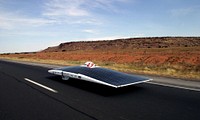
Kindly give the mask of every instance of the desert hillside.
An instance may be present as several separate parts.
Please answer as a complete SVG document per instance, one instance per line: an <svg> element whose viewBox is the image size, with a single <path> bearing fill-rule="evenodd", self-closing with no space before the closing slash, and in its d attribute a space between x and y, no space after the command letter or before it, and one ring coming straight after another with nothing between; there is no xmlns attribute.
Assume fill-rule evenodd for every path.
<svg viewBox="0 0 200 120"><path fill-rule="evenodd" d="M92 41L72 42L62 43L59 45L54 47L50 47L42 51L35 53L26 53L6 54L0 55L0 57L11 59L48 63L54 64L69 65L78 65L82 64L86 61L92 61L98 65L109 68L125 72L132 72L149 74L169 76L177 77L179 78L196 79L200 80L200 37L149 37L147 38L134 38L124 39L97 41Z"/></svg>
<svg viewBox="0 0 200 120"><path fill-rule="evenodd" d="M137 38L119 39L113 40L95 41L91 41L83 42L85 41L77 42L72 42L62 43L58 46L52 47L50 47L44 50L43 52L56 52L75 51L89 51L93 50L98 51L104 51L123 50L128 50L132 51L133 49L148 48L163 48L182 47L189 47L200 46L200 37L148 37L144 38Z"/></svg>

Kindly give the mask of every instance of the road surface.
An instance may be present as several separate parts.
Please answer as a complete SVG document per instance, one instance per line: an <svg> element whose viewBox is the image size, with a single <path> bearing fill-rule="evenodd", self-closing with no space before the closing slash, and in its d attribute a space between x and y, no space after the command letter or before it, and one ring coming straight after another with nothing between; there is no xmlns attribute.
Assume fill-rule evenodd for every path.
<svg viewBox="0 0 200 120"><path fill-rule="evenodd" d="M200 120L200 92L196 91L162 86L146 83L131 86L123 88L117 89L84 81L72 79L68 81L62 81L60 77L55 76L48 73L47 68L3 61L0 61L0 120L48 120L88 120L158 120Z"/></svg>

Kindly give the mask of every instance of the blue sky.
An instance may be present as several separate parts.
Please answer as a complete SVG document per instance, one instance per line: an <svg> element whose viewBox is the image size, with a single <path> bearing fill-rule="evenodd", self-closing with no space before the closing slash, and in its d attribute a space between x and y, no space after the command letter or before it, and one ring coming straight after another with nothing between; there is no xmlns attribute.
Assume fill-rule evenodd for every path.
<svg viewBox="0 0 200 120"><path fill-rule="evenodd" d="M35 51L42 50L50 46L54 46L64 42L75 41L98 40L135 37L146 37L169 36L200 36L200 0L0 0L0 53L16 52Z"/></svg>

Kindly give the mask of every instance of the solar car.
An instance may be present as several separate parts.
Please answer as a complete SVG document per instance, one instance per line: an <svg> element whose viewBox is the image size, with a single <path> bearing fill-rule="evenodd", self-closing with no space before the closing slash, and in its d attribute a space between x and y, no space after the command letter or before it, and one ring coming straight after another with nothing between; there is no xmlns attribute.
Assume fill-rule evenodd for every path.
<svg viewBox="0 0 200 120"><path fill-rule="evenodd" d="M56 75L62 76L62 79L65 80L70 80L70 78L72 78L86 81L93 82L99 84L105 85L116 88L123 87L135 84L137 84L153 80L146 77L130 74L125 73L109 69L100 67L101 66L97 66L92 62L87 62L83 65L77 66L71 66L59 68L48 70L49 73Z"/></svg>

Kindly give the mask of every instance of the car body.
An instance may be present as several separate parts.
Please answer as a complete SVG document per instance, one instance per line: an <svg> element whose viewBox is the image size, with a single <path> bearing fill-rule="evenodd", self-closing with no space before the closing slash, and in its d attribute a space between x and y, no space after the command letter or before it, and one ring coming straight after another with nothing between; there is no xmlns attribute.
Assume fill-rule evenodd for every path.
<svg viewBox="0 0 200 120"><path fill-rule="evenodd" d="M136 75L130 74L125 73L109 69L100 67L95 65L93 62L87 62L83 65L79 66L73 66L58 68L52 69L48 71L50 73L61 76L63 80L68 80L71 78L92 82L109 86L117 88L141 83L153 80L148 78Z"/></svg>

